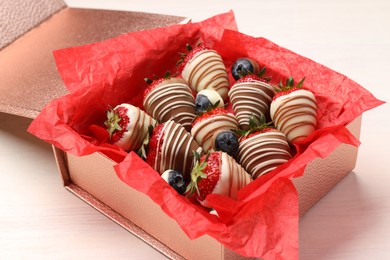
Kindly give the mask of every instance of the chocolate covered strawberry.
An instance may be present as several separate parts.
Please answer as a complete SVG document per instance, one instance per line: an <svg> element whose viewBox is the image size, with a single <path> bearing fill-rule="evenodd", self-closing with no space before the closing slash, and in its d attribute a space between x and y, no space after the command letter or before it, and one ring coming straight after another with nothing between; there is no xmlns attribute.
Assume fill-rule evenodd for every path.
<svg viewBox="0 0 390 260"><path fill-rule="evenodd" d="M195 153L196 162L191 173L191 181L187 187L187 191L190 194L194 194L199 202L206 207L211 208L206 199L209 194L220 194L235 199L237 198L238 191L251 182L252 180L251 176L230 156L226 153L218 151L209 153L201 157Z"/></svg>
<svg viewBox="0 0 390 260"><path fill-rule="evenodd" d="M184 126L189 132L191 124L195 117L195 101L191 90L182 78L172 77L168 74L167 74L162 78L154 80L146 79L147 83L150 84L144 93L143 104L145 111L160 122L165 122L171 119L172 120Z"/></svg>
<svg viewBox="0 0 390 260"><path fill-rule="evenodd" d="M270 123L266 123L265 115L260 117L250 117L250 129L247 131L238 131L242 136L239 141L238 155L237 157L240 164L245 168L247 172L251 174L253 179L255 179L262 175L267 173L291 159L290 148L285 135L280 131L274 128L270 127Z"/></svg>
<svg viewBox="0 0 390 260"><path fill-rule="evenodd" d="M294 81L291 76L286 82L285 86L280 82L278 92L276 93L270 106L270 112L271 118L274 122L275 126L286 135L289 142L292 143L303 139L315 131L317 123L317 105L315 96L311 91L302 88L304 80L303 78L298 84L294 86Z"/></svg>
<svg viewBox="0 0 390 260"><path fill-rule="evenodd" d="M188 53L182 54L182 58L179 62L179 69L183 78L194 91L198 92L204 89L213 89L219 93L223 100L226 100L229 87L228 77L225 66L221 57L215 50L208 48L204 46L200 46L193 48L187 44Z"/></svg>
<svg viewBox="0 0 390 260"><path fill-rule="evenodd" d="M249 74L238 80L234 84L231 88L228 94L237 118L239 125L241 129L249 129L249 117L252 115L259 116L263 114L268 116L271 102L274 95L275 91L272 86L259 76L253 74Z"/></svg>
<svg viewBox="0 0 390 260"><path fill-rule="evenodd" d="M107 118L104 124L110 136L110 142L119 146L126 151L138 150L141 146L145 138L148 133L150 126L154 126L156 122L153 118L137 107L129 104L124 103L117 106L113 109L107 110Z"/></svg>
<svg viewBox="0 0 390 260"><path fill-rule="evenodd" d="M146 162L161 174L168 169L178 171L182 173L185 180L189 180L190 173L193 165L193 151L201 152L202 151L199 145L185 129L183 126L169 119L168 121L157 125L153 130L149 140L146 155Z"/></svg>
<svg viewBox="0 0 390 260"><path fill-rule="evenodd" d="M202 147L205 152L212 150L212 144L213 136L217 131L224 130L238 129L238 124L235 115L226 111L225 109L221 108L217 108L202 114L196 118L192 125L191 134L194 138Z"/></svg>

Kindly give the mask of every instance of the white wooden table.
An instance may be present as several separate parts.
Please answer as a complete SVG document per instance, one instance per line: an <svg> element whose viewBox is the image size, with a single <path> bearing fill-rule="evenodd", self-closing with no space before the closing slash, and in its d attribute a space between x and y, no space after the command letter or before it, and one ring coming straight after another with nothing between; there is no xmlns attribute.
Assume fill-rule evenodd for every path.
<svg viewBox="0 0 390 260"><path fill-rule="evenodd" d="M25 132L30 120L0 113L0 259L164 259L162 255L99 213L64 189L51 152L51 147ZM68 6L151 12L187 16L197 22L219 13L234 10L239 30L253 36L263 36L280 45L312 59L348 76L362 85L379 98L386 101L390 100L390 82L388 78L390 69L390 2L383 0L336 1L332 0L319 2L306 0L294 1L236 1L226 0L202 1L167 1L103 0L97 1L67 0ZM300 259L337 259L341 260L378 259L390 259L390 145L389 141L390 127L390 107L386 104L364 114L358 162L354 172L348 176L318 203L300 222Z"/></svg>

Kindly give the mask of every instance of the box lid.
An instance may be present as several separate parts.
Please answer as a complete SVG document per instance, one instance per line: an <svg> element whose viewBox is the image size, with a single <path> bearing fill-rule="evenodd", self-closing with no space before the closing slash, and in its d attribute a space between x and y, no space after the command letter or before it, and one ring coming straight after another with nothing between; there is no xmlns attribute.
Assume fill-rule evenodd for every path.
<svg viewBox="0 0 390 260"><path fill-rule="evenodd" d="M0 1L0 39L0 50L40 23L45 20L53 14L66 6L66 4L61 0L42 0L38 1L32 0L14 0L12 1Z"/></svg>
<svg viewBox="0 0 390 260"><path fill-rule="evenodd" d="M96 42L111 38L128 32L170 25L186 21L185 17L172 16L135 12L71 8L62 6L60 0L57 5L46 12L47 19L40 18L29 22L38 24L30 30L27 24L16 30L22 34L18 39L16 35L8 36L2 34L0 38L8 38L2 42L4 48L0 52L0 112L12 114L30 118L34 118L49 101L68 93L57 70L52 52L58 49ZM37 7L27 5L19 12L26 12L30 8ZM14 15L7 12L7 16L12 20ZM41 8L50 8L42 4ZM15 40L9 43L5 43L11 39Z"/></svg>

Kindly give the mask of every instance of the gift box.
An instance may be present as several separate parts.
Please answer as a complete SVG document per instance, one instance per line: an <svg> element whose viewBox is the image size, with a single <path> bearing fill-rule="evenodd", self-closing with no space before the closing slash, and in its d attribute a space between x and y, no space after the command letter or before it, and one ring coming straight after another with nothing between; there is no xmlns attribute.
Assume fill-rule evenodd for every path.
<svg viewBox="0 0 390 260"><path fill-rule="evenodd" d="M0 87L0 111L7 113L30 118L34 118L49 101L68 93L57 70L52 52L57 49L100 41L133 31L158 27L189 21L185 17L180 17L134 12L99 10L73 8L67 7L63 1L57 0L53 1L27 1L22 4L6 1L0 11L2 20L8 22L1 28L0 45L0 64L1 68L0 75L1 80ZM26 17L26 13L31 14Z"/></svg>
<svg viewBox="0 0 390 260"><path fill-rule="evenodd" d="M9 73L21 67L16 63L0 77L9 80L1 86L7 100L0 102L2 111L34 118L45 105L43 111L28 129L39 137L53 144L53 150L66 188L102 213L171 259L235 259L247 257L263 257L267 259L293 259L297 257L298 218L303 216L312 206L354 168L356 162L361 122L361 113L382 104L357 84L346 77L262 38L254 38L238 33L232 12L214 17L202 22L185 25L177 25L131 33L127 32L182 22L184 18L158 15L121 12L73 9L65 7L43 23L5 48L0 54L14 59L30 41L38 40L37 46L60 25L68 24L79 15L85 17L85 12L90 13L92 21L102 21L101 17L107 17L109 26L118 21L118 12L129 19L137 15L135 27L128 28L129 22L113 27L125 30L113 32L107 29L107 35L96 28L89 39L82 41L77 37L67 40L59 39L58 44L43 48L42 55L31 57L30 61L42 61L49 78L35 77L38 68L32 63L30 67L24 69L17 88ZM247 189L252 195L244 196L239 205L232 201L225 201L236 207L248 205L252 196L261 200L260 204L265 211L259 225L249 223L260 229L252 234L242 234L237 231L237 225L223 223L192 207L170 193L160 199L150 189L153 185L166 189L165 184L152 175L153 182L142 186L135 183L142 171L151 172L134 153L125 153L111 146L100 145L93 141L85 125L97 120L108 104L112 106L126 99L132 103L139 105L142 88L128 91L122 96L124 87L130 81L141 83L140 68L159 73L165 68L160 61L167 62L177 50L175 45L170 50L168 42L156 47L145 39L159 40L162 35L167 38L174 36L181 43L190 39L200 40L220 50L228 68L231 58L240 55L257 56L252 43L275 54L273 61L283 58L288 63L281 68L276 61L271 69L275 78L280 77L292 72L299 77L308 69L314 82L322 85L325 79L331 82L330 87L335 90L342 84L358 88L354 93L336 92L343 96L350 95L350 103L341 105L339 109L326 108L329 114L321 129L298 148L300 154L290 163L285 165ZM247 45L243 53L224 53L223 43L234 41L237 37ZM182 203L186 210L197 215L192 219L177 219L171 212ZM54 53L62 79L56 71L54 61L51 56L51 50L79 45L79 47L63 49ZM109 99L102 98L102 103L94 105L91 114L86 111L85 106L94 103L109 91ZM197 226L196 219L208 222L198 230L188 225ZM239 215L246 211L239 208L231 220L244 219ZM73 34L74 26L70 26L69 31L75 36L84 35L85 29ZM23 85L27 78L37 79L32 86ZM71 114L83 106L84 101L84 115ZM122 60L123 55L132 55L133 60ZM318 88L317 94L320 98L327 98ZM80 118L88 114L88 118L80 125ZM302 63L301 67L291 70L297 62ZM172 205L167 201L162 201L165 197L178 205ZM289 196L274 196L279 192L285 193ZM11 92L11 86L15 90L22 86L21 91ZM138 15L148 20L139 22ZM116 45L115 56L110 49ZM137 52L138 43L144 47ZM54 110L56 117L48 117ZM76 97L80 103L72 103ZM123 34L105 41L101 40ZM318 71L327 73L313 73Z"/></svg>
<svg viewBox="0 0 390 260"><path fill-rule="evenodd" d="M146 242L170 259L247 259L247 258L227 248L212 237L205 235L195 239L190 239L183 231L176 221L165 214L161 207L146 195L127 185L119 179L113 167L118 163L100 153L94 153L90 155L80 157L64 152L58 148L54 148L55 155L64 183L64 187L130 232ZM301 218L313 206L344 177L352 171L355 167L358 149L356 146L342 144L324 159L320 158L309 163L303 176L294 179L293 181L299 195L299 214ZM358 139L360 132L361 116L346 126Z"/></svg>

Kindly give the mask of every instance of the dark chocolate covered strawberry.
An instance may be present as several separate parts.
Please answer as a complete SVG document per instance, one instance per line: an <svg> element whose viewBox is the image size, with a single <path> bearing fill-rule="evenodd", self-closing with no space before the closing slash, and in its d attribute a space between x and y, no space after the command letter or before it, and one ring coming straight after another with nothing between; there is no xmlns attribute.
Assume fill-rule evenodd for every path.
<svg viewBox="0 0 390 260"><path fill-rule="evenodd" d="M275 126L286 135L289 142L292 143L303 139L315 131L317 123L317 105L315 96L311 91L302 88L304 80L303 78L297 85L294 85L294 79L291 77L286 80L286 86L280 83L278 92L276 93L270 106L270 112L271 118L274 122Z"/></svg>
<svg viewBox="0 0 390 260"><path fill-rule="evenodd" d="M210 207L206 199L209 194L220 194L235 199L237 198L238 191L251 182L252 180L251 176L230 156L226 153L218 151L209 153L200 157L199 155L195 155L197 161L191 173L191 181L187 187L187 191L190 194L194 194L199 202L206 207Z"/></svg>
<svg viewBox="0 0 390 260"><path fill-rule="evenodd" d="M270 85L262 78L258 76L253 74L249 74L238 80L234 83L230 90L228 94L237 118L239 125L241 129L249 129L249 117L252 115L259 116L263 114L268 115L269 113L270 105L275 92L274 88Z"/></svg>
<svg viewBox="0 0 390 260"><path fill-rule="evenodd" d="M182 54L182 58L179 63L180 63L179 69L183 78L194 91L198 92L204 89L213 89L219 93L223 100L226 100L229 87L228 77L225 66L221 57L215 50L208 48L204 46L200 46L193 48L187 44L188 53Z"/></svg>
<svg viewBox="0 0 390 260"><path fill-rule="evenodd" d="M110 136L110 142L119 146L126 151L138 150L141 146L145 138L149 131L149 126L153 126L157 123L153 118L137 107L129 104L124 103L117 106L113 109L107 110L107 118L104 124Z"/></svg>
<svg viewBox="0 0 390 260"><path fill-rule="evenodd" d="M267 173L291 159L290 148L285 135L280 131L269 126L270 124L266 122L265 116L261 116L260 118L256 117L250 117L250 129L247 131L239 131L242 136L239 142L238 156L237 157L240 164L245 168L247 172L251 174L253 179L255 179L262 175Z"/></svg>
<svg viewBox="0 0 390 260"><path fill-rule="evenodd" d="M162 78L154 80L146 80L150 84L144 93L143 104L145 111L161 123L170 120L172 120L184 126L189 132L191 124L195 117L195 101L191 90L182 78L176 77L171 77L168 73Z"/></svg>
<svg viewBox="0 0 390 260"><path fill-rule="evenodd" d="M185 180L189 180L190 173L193 165L193 151L201 152L202 150L198 144L186 130L183 126L171 120L157 125L153 130L149 140L146 155L146 162L162 175L165 170L175 170L181 172L183 175Z"/></svg>

